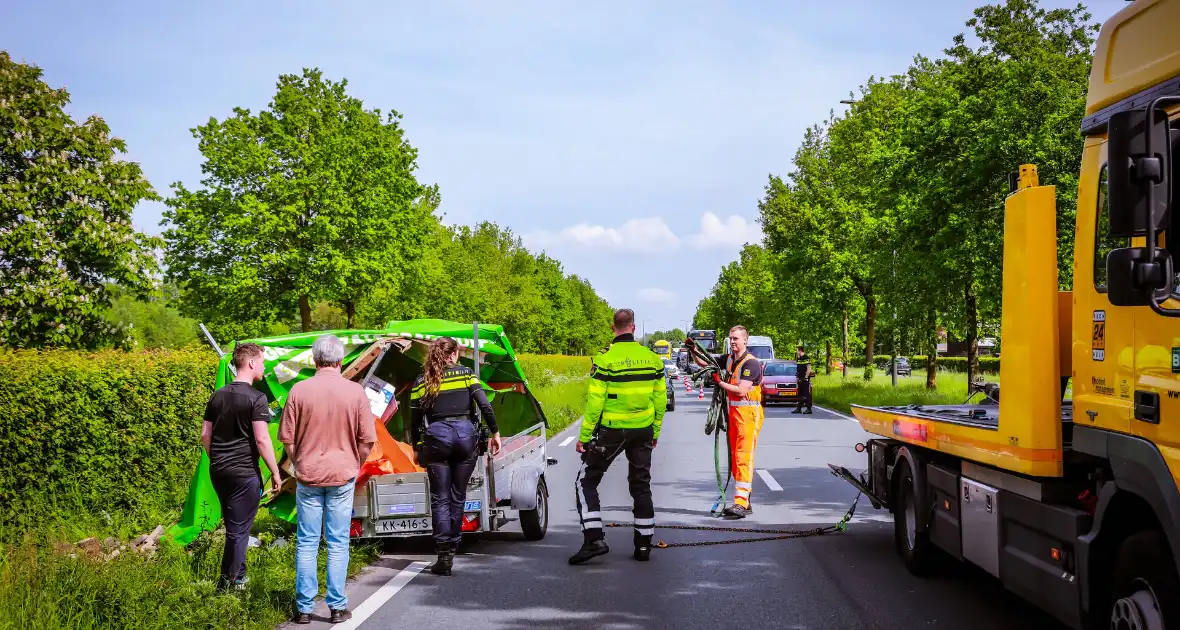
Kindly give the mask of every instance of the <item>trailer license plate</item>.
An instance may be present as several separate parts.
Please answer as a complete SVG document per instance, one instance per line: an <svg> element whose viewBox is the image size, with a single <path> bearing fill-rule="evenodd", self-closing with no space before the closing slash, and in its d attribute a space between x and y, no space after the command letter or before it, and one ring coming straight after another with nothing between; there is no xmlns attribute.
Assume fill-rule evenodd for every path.
<svg viewBox="0 0 1180 630"><path fill-rule="evenodd" d="M387 534L425 531L431 531L431 522L430 517L414 517L412 518L404 518L384 519L378 520L375 524L375 529L377 534Z"/></svg>
<svg viewBox="0 0 1180 630"><path fill-rule="evenodd" d="M473 511L479 511L481 508L481 501L477 500L473 501L465 501L464 511L468 512Z"/></svg>

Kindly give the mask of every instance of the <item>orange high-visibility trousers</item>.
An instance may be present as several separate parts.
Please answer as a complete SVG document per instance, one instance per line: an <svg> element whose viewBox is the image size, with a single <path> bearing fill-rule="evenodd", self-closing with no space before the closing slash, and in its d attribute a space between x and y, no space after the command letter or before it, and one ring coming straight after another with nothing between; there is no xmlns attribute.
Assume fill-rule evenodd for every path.
<svg viewBox="0 0 1180 630"><path fill-rule="evenodd" d="M748 509L750 505L750 497L754 472L753 459L758 437L764 418L764 413L760 401L747 400L739 401L729 402L729 421L728 434L731 462L731 474L735 482L734 503Z"/></svg>

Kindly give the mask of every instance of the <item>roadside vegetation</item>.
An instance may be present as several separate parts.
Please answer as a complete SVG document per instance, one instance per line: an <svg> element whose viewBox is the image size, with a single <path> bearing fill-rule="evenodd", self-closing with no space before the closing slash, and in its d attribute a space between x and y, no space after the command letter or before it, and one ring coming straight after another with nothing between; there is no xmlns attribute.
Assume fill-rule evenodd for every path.
<svg viewBox="0 0 1180 630"><path fill-rule="evenodd" d="M522 366L529 380L530 388L542 404L549 424L548 435L550 437L562 431L580 417L584 408L587 390L586 376L589 372L591 361L590 356L530 355L521 355Z"/></svg>

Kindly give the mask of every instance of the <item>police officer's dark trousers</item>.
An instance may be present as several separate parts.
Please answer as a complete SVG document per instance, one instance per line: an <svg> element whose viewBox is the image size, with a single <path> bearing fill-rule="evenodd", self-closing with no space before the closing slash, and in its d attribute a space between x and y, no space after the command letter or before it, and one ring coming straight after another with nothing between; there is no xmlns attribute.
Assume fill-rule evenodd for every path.
<svg viewBox="0 0 1180 630"><path fill-rule="evenodd" d="M468 483L477 462L478 434L476 426L469 417L457 417L431 422L424 433L421 459L426 465L430 485L432 520L434 538L440 549L447 548L453 549L460 542L463 511Z"/></svg>
<svg viewBox="0 0 1180 630"><path fill-rule="evenodd" d="M618 454L625 454L629 465L628 470L629 489L633 500L633 516L634 538L636 546L649 545L655 527L653 499L650 486L654 428L650 426L636 429L613 429L602 427L598 429L597 438L589 444L582 456L582 465L575 482L577 507L586 541L604 539L603 524L598 487L605 473Z"/></svg>
<svg viewBox="0 0 1180 630"><path fill-rule="evenodd" d="M805 407L808 412L812 412L812 388L811 379L807 377L801 377L799 380L799 400L796 411L802 411Z"/></svg>

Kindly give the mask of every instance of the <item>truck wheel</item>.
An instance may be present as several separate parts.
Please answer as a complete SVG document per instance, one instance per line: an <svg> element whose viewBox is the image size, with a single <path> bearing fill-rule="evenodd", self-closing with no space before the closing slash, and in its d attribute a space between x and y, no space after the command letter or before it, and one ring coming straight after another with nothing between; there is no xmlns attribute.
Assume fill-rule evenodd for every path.
<svg viewBox="0 0 1180 630"><path fill-rule="evenodd" d="M532 510L522 510L519 515L522 530L526 539L532 541L542 540L546 534L548 523L548 499L547 488L544 478L538 479L537 492L537 507Z"/></svg>
<svg viewBox="0 0 1180 630"><path fill-rule="evenodd" d="M936 550L929 541L927 532L918 532L917 527L917 516L921 508L917 504L913 478L909 462L903 460L897 473L899 477L894 512L895 545L907 568L914 575L922 576L930 574L934 562Z"/></svg>
<svg viewBox="0 0 1180 630"><path fill-rule="evenodd" d="M1168 628L1180 628L1180 584L1166 538L1160 531L1146 531L1137 533L1127 538L1120 547L1113 575L1113 600L1110 621L1110 630L1164 630Z"/></svg>

